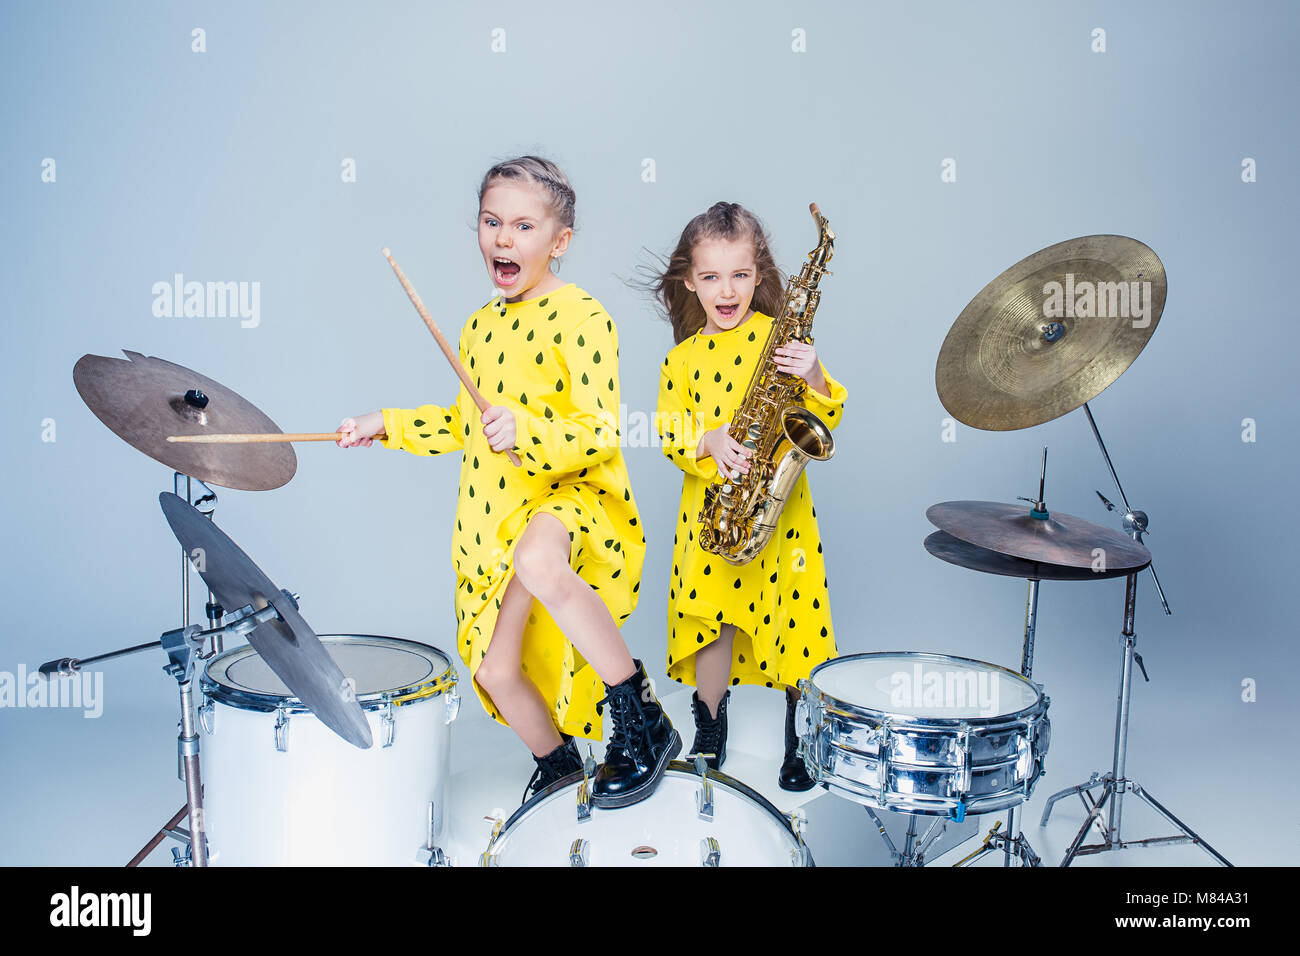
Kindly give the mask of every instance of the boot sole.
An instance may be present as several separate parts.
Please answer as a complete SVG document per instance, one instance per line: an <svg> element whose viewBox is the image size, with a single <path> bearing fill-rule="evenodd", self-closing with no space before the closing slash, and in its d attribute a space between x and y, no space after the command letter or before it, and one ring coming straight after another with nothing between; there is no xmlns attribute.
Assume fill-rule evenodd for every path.
<svg viewBox="0 0 1300 956"><path fill-rule="evenodd" d="M611 796L603 796L592 794L591 801L593 806L600 809L611 809L629 806L642 801L653 795L663 777L669 762L676 758L681 751L682 745L680 734L674 729L671 733L670 742L663 755L657 762L652 776L637 788L623 793Z"/></svg>

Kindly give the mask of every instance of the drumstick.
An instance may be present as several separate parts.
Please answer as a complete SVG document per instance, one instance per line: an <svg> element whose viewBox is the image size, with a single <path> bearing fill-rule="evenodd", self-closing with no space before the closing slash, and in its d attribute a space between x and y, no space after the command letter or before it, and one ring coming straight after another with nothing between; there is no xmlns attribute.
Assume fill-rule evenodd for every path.
<svg viewBox="0 0 1300 956"><path fill-rule="evenodd" d="M338 441L345 433L340 432L327 432L323 433L218 433L183 436L167 436L166 441L173 443L253 443ZM375 440L386 440L386 433L380 433L369 437Z"/></svg>
<svg viewBox="0 0 1300 956"><path fill-rule="evenodd" d="M387 246L381 250L396 275L400 283L451 365L480 411L486 411L489 404L479 391L460 362L456 351L452 349L436 324L416 291L392 256ZM518 467L522 465L518 456L510 449L505 452L512 464Z"/></svg>

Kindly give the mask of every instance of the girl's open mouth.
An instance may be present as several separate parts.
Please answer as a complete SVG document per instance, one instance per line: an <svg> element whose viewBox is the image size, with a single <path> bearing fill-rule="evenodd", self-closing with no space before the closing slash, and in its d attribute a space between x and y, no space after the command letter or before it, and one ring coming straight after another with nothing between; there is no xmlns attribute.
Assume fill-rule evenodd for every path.
<svg viewBox="0 0 1300 956"><path fill-rule="evenodd" d="M738 304L732 304L730 305L722 305L716 306L716 311L720 317L729 319L735 315L738 308Z"/></svg>
<svg viewBox="0 0 1300 956"><path fill-rule="evenodd" d="M498 257L493 260L494 274L496 281L499 286L507 287L514 284L518 277L521 267L516 263L502 257Z"/></svg>

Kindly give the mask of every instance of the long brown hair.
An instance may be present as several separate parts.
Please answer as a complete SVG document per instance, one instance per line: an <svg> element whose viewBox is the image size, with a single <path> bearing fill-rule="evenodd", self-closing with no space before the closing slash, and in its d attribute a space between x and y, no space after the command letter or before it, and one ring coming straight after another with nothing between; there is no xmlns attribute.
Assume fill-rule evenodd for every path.
<svg viewBox="0 0 1300 956"><path fill-rule="evenodd" d="M697 296L684 285L691 273L694 249L701 240L718 238L733 241L749 241L753 244L756 268L759 280L751 305L754 310L773 316L783 305L783 277L776 264L770 248L770 239L760 221L755 215L737 203L719 202L689 221L670 257L659 261L660 268L649 270L645 287L657 300L662 312L673 328L675 342L679 343L705 327L705 312Z"/></svg>

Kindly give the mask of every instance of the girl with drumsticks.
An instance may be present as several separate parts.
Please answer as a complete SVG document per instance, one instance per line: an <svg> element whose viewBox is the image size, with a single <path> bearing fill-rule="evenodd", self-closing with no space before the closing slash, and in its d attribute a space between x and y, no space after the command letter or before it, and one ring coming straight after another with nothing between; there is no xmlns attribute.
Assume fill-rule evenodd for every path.
<svg viewBox="0 0 1300 956"><path fill-rule="evenodd" d="M675 345L662 364L657 419L665 456L685 473L674 545L668 616L668 675L697 688L693 701L696 729L692 752L716 754L708 763L716 770L726 757L728 684L756 684L783 690L786 702L784 753L778 784L786 790L806 790L814 785L798 755L794 721L798 679L807 677L815 665L837 656L819 533L806 473L798 478L767 546L749 563L737 566L700 549L695 536L706 487L717 478L748 473L750 452L727 431L766 343L774 316L783 306L783 284L758 218L737 204L720 202L687 223L674 252L649 284L673 328ZM808 382L803 403L833 430L842 420L846 389L828 375L812 345L793 340L774 350L776 368Z"/></svg>
<svg viewBox="0 0 1300 956"><path fill-rule="evenodd" d="M617 328L599 302L575 284L562 282L550 269L568 249L573 232L575 195L564 173L548 160L526 155L489 168L479 188L478 240L485 267L500 296L469 316L460 336L459 359L491 406L481 413L463 384L454 405L389 408L345 420L339 427L341 448L373 443L421 455L462 452L457 518L452 542L460 655L469 667L480 699L491 716L511 727L533 754L537 767L524 798L583 766L573 736L601 739L601 705L606 705L614 726L603 764L592 781L592 802L599 807L625 806L650 797L682 742L655 697L643 665L630 656L619 629L636 605L646 543L620 447ZM518 455L523 466L513 466L505 453Z"/></svg>

